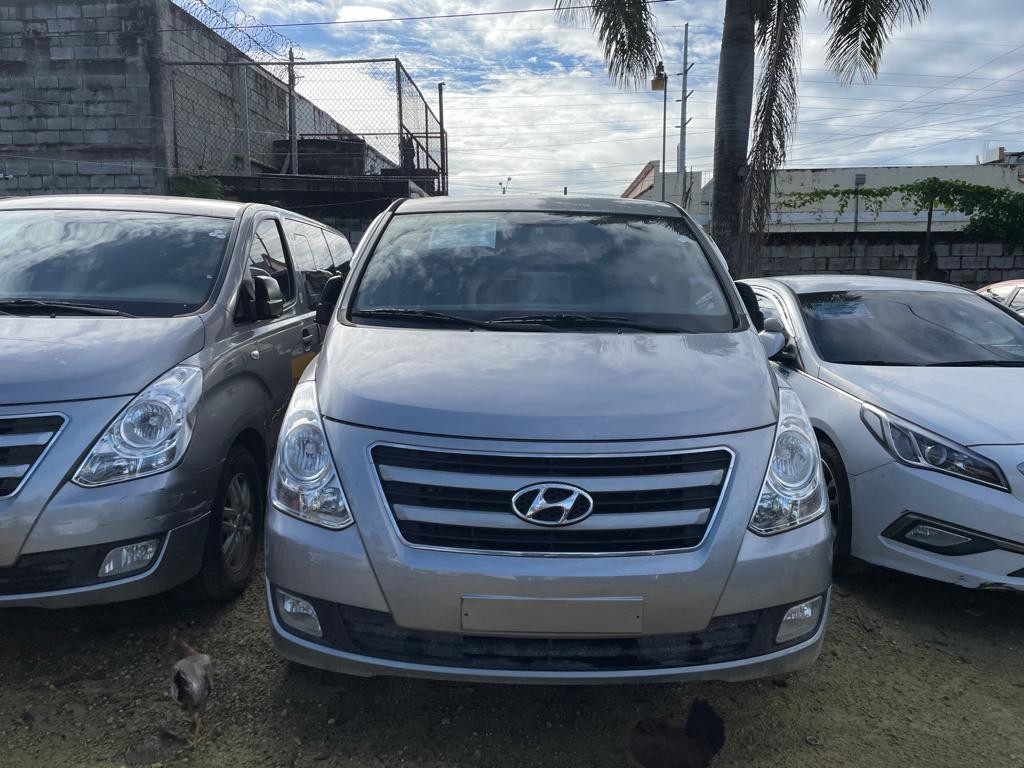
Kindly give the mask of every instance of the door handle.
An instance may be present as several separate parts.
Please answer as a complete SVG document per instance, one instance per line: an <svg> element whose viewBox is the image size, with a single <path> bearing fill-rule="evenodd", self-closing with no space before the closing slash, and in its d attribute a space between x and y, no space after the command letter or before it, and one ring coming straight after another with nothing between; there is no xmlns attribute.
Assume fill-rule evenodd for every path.
<svg viewBox="0 0 1024 768"><path fill-rule="evenodd" d="M313 331L308 327L303 329L301 335L304 340L311 340L313 336Z"/></svg>

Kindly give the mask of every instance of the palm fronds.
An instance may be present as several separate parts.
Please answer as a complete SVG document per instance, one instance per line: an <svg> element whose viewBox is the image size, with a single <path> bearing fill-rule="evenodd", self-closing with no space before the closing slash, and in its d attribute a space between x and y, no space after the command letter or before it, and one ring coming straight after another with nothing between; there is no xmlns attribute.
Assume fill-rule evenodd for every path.
<svg viewBox="0 0 1024 768"><path fill-rule="evenodd" d="M848 84L858 77L866 82L873 78L877 73L883 49L893 31L920 20L930 10L930 0L822 0L822 8L828 16L827 65L836 72L841 81Z"/></svg>
<svg viewBox="0 0 1024 768"><path fill-rule="evenodd" d="M603 54L611 77L622 87L637 87L644 83L655 67L660 58L654 14L647 0L591 0L586 8L575 7L583 4L579 0L555 0L555 9L565 21L588 21L603 47Z"/></svg>

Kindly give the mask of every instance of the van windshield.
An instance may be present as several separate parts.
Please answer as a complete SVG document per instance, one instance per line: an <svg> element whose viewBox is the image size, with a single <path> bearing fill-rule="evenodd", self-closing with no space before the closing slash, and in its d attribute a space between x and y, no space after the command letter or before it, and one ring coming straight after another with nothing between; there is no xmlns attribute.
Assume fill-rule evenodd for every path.
<svg viewBox="0 0 1024 768"><path fill-rule="evenodd" d="M626 330L700 333L733 331L737 321L707 256L684 219L580 213L526 212L456 212L397 215L392 219L368 261L351 306L350 318L360 323L471 324L493 330Z"/></svg>
<svg viewBox="0 0 1024 768"><path fill-rule="evenodd" d="M142 316L158 317L192 313L208 301L223 260L233 220L213 217L154 213L86 210L21 210L0 212L0 313L43 314L55 309L74 312L73 306L61 309L60 304L98 308Z"/></svg>

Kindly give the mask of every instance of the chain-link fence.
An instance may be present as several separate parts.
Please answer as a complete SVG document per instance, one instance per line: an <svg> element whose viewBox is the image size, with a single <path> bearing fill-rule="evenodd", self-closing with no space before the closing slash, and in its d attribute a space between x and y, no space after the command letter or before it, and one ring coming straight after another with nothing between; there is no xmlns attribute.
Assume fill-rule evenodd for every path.
<svg viewBox="0 0 1024 768"><path fill-rule="evenodd" d="M166 68L171 96L173 165L177 173L219 175L292 174L344 177L388 176L409 178L431 194L447 194L447 143L443 125L398 58L350 61L259 63L246 60L224 63L169 62Z"/></svg>

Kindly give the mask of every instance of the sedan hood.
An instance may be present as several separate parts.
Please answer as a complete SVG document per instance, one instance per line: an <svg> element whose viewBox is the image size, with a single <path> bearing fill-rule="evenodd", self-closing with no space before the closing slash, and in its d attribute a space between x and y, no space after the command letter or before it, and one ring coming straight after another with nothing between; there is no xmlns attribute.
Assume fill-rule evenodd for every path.
<svg viewBox="0 0 1024 768"><path fill-rule="evenodd" d="M754 333L691 335L433 330L334 326L316 369L318 397L327 418L383 429L453 436L554 441L652 439L713 434L763 427L776 421L776 394L762 348Z"/></svg>
<svg viewBox="0 0 1024 768"><path fill-rule="evenodd" d="M89 399L136 394L162 373L202 349L205 336L203 322L197 317L163 318L0 316L0 405L11 405Z"/></svg>
<svg viewBox="0 0 1024 768"><path fill-rule="evenodd" d="M821 367L820 378L863 400L964 445L1024 444L1024 410L1019 405L1020 394L1024 389L1024 368L863 366L830 365Z"/></svg>

